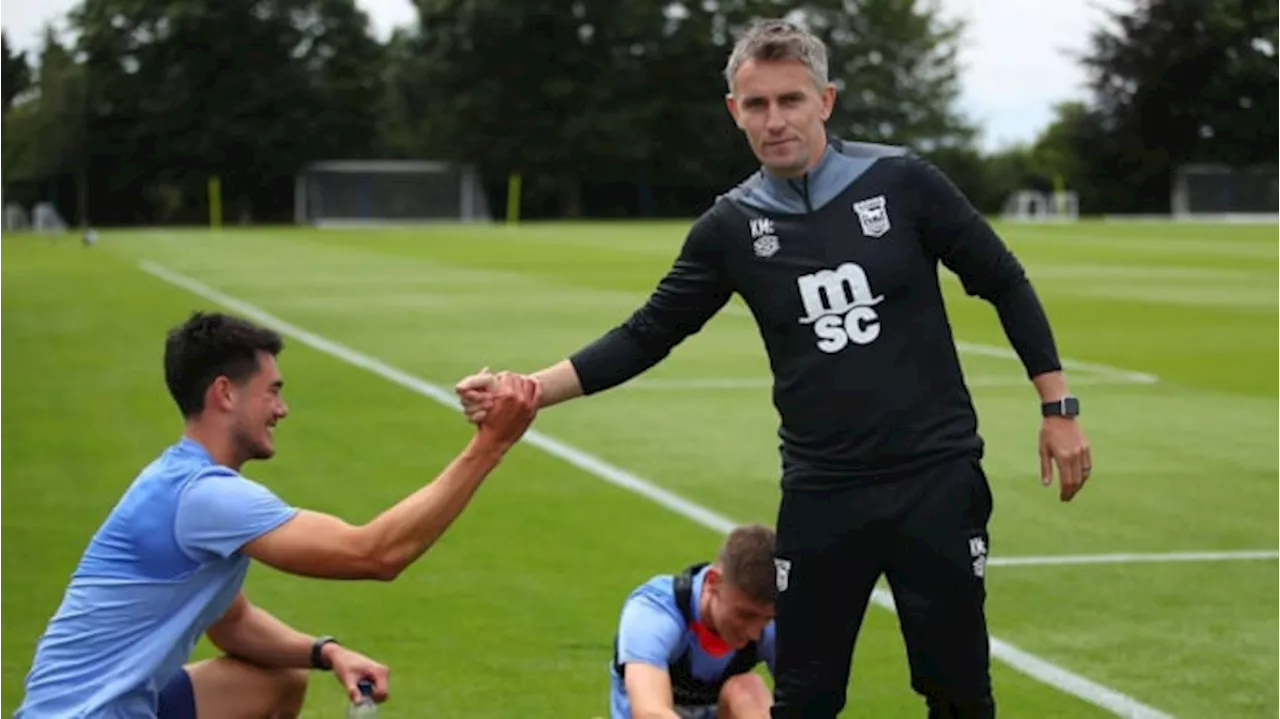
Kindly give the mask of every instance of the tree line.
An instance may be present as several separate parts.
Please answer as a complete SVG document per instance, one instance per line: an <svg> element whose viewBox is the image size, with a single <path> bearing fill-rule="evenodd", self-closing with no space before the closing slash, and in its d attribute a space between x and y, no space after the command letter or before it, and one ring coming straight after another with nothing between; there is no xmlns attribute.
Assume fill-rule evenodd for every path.
<svg viewBox="0 0 1280 719"><path fill-rule="evenodd" d="M67 15L68 41L48 30L37 49L19 52L3 42L3 173L5 202L51 200L70 221L110 224L200 223L207 218L206 181L220 177L227 221L286 222L292 218L294 174L308 162L324 159L443 159L471 163L480 170L494 210L500 216L511 171L524 177L522 217L692 216L756 165L723 106L723 67L737 32L756 17L796 13L828 43L839 102L829 127L846 138L905 145L939 163L985 212L997 212L1014 189L1068 187L1079 192L1083 213L1167 212L1173 171L1187 162L1272 166L1277 156L1277 28L1280 0L1137 0L1095 29L1080 61L1090 77L1088 97L1055 107L1055 119L1034 142L986 154L977 147L978 128L957 107L965 27L924 0L718 0L712 3L659 0L416 0L418 22L380 42L354 0L84 0Z"/></svg>

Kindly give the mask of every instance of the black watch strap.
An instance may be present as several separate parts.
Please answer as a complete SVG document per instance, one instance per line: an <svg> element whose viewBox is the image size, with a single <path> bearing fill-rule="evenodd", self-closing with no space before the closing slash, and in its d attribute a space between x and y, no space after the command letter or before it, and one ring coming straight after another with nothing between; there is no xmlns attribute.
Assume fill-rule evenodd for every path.
<svg viewBox="0 0 1280 719"><path fill-rule="evenodd" d="M1077 417L1080 413L1079 401L1076 397L1068 396L1056 401L1042 403L1041 410L1043 417L1059 416L1060 417Z"/></svg>
<svg viewBox="0 0 1280 719"><path fill-rule="evenodd" d="M322 655L322 650L325 645L331 643L338 643L337 639L331 636L318 636L313 643L310 656L310 663L312 668L322 670L329 670L333 667L325 661Z"/></svg>

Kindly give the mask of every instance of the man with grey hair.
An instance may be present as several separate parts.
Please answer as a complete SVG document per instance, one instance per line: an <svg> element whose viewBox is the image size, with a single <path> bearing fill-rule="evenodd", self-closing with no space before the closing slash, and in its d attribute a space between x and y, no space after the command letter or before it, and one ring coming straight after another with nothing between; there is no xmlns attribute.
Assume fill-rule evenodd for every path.
<svg viewBox="0 0 1280 719"><path fill-rule="evenodd" d="M993 718L984 578L992 497L981 463L983 446L937 278L939 263L958 275L967 293L990 302L1041 401L1040 459L1042 483L1051 484L1056 463L1062 502L1072 500L1091 473L1091 457L1045 313L1019 262L962 193L933 165L901 148L843 141L825 131L836 101L822 41L792 23L772 19L753 25L736 44L726 68L728 110L763 167L717 201L695 221L674 264L645 303L632 316L570 357L533 375L542 387L542 407L613 388L650 369L701 327L736 293L745 300L759 326L774 374L774 404L781 418L782 498L777 519L777 568L775 717L835 717L844 706L854 644L875 582L884 574L895 597L915 691L924 696L931 719ZM485 371L459 381L457 389L469 420L482 422L490 402L493 377Z"/></svg>

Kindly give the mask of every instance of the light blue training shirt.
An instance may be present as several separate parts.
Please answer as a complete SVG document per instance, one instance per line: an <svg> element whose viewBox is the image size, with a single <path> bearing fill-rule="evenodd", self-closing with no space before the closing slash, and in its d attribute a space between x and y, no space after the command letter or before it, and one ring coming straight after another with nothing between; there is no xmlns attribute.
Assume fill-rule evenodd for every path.
<svg viewBox="0 0 1280 719"><path fill-rule="evenodd" d="M214 461L200 444L185 436L142 470L105 520L85 550L59 606L38 643L16 719L154 717L159 690L182 668L204 631L223 614L242 587L251 559L239 551L243 545L288 521L298 512L265 487Z"/></svg>
<svg viewBox="0 0 1280 719"><path fill-rule="evenodd" d="M641 662L666 669L688 650L692 674L702 681L712 681L722 675L737 652L731 651L717 658L702 648L694 630L686 623L676 602L673 575L657 575L633 590L625 601L620 618L617 642L618 663ZM623 679L611 663L610 668L610 703L611 719L631 719L631 707ZM775 624L770 620L757 643L757 654L772 674L774 668ZM691 607L692 621L701 621L699 606L704 582L708 567L704 567L693 576Z"/></svg>

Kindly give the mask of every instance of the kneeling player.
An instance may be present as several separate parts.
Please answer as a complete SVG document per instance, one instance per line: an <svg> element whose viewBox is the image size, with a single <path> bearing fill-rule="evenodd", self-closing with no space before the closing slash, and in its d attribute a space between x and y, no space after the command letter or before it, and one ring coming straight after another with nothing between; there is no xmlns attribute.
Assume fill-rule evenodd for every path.
<svg viewBox="0 0 1280 719"><path fill-rule="evenodd" d="M767 719L772 701L771 692L754 668L762 661L773 671L774 652L775 532L758 524L736 528L728 535L714 563L698 563L675 575L657 575L635 589L628 597L622 610L611 670L611 719L673 718L686 719Z"/></svg>

